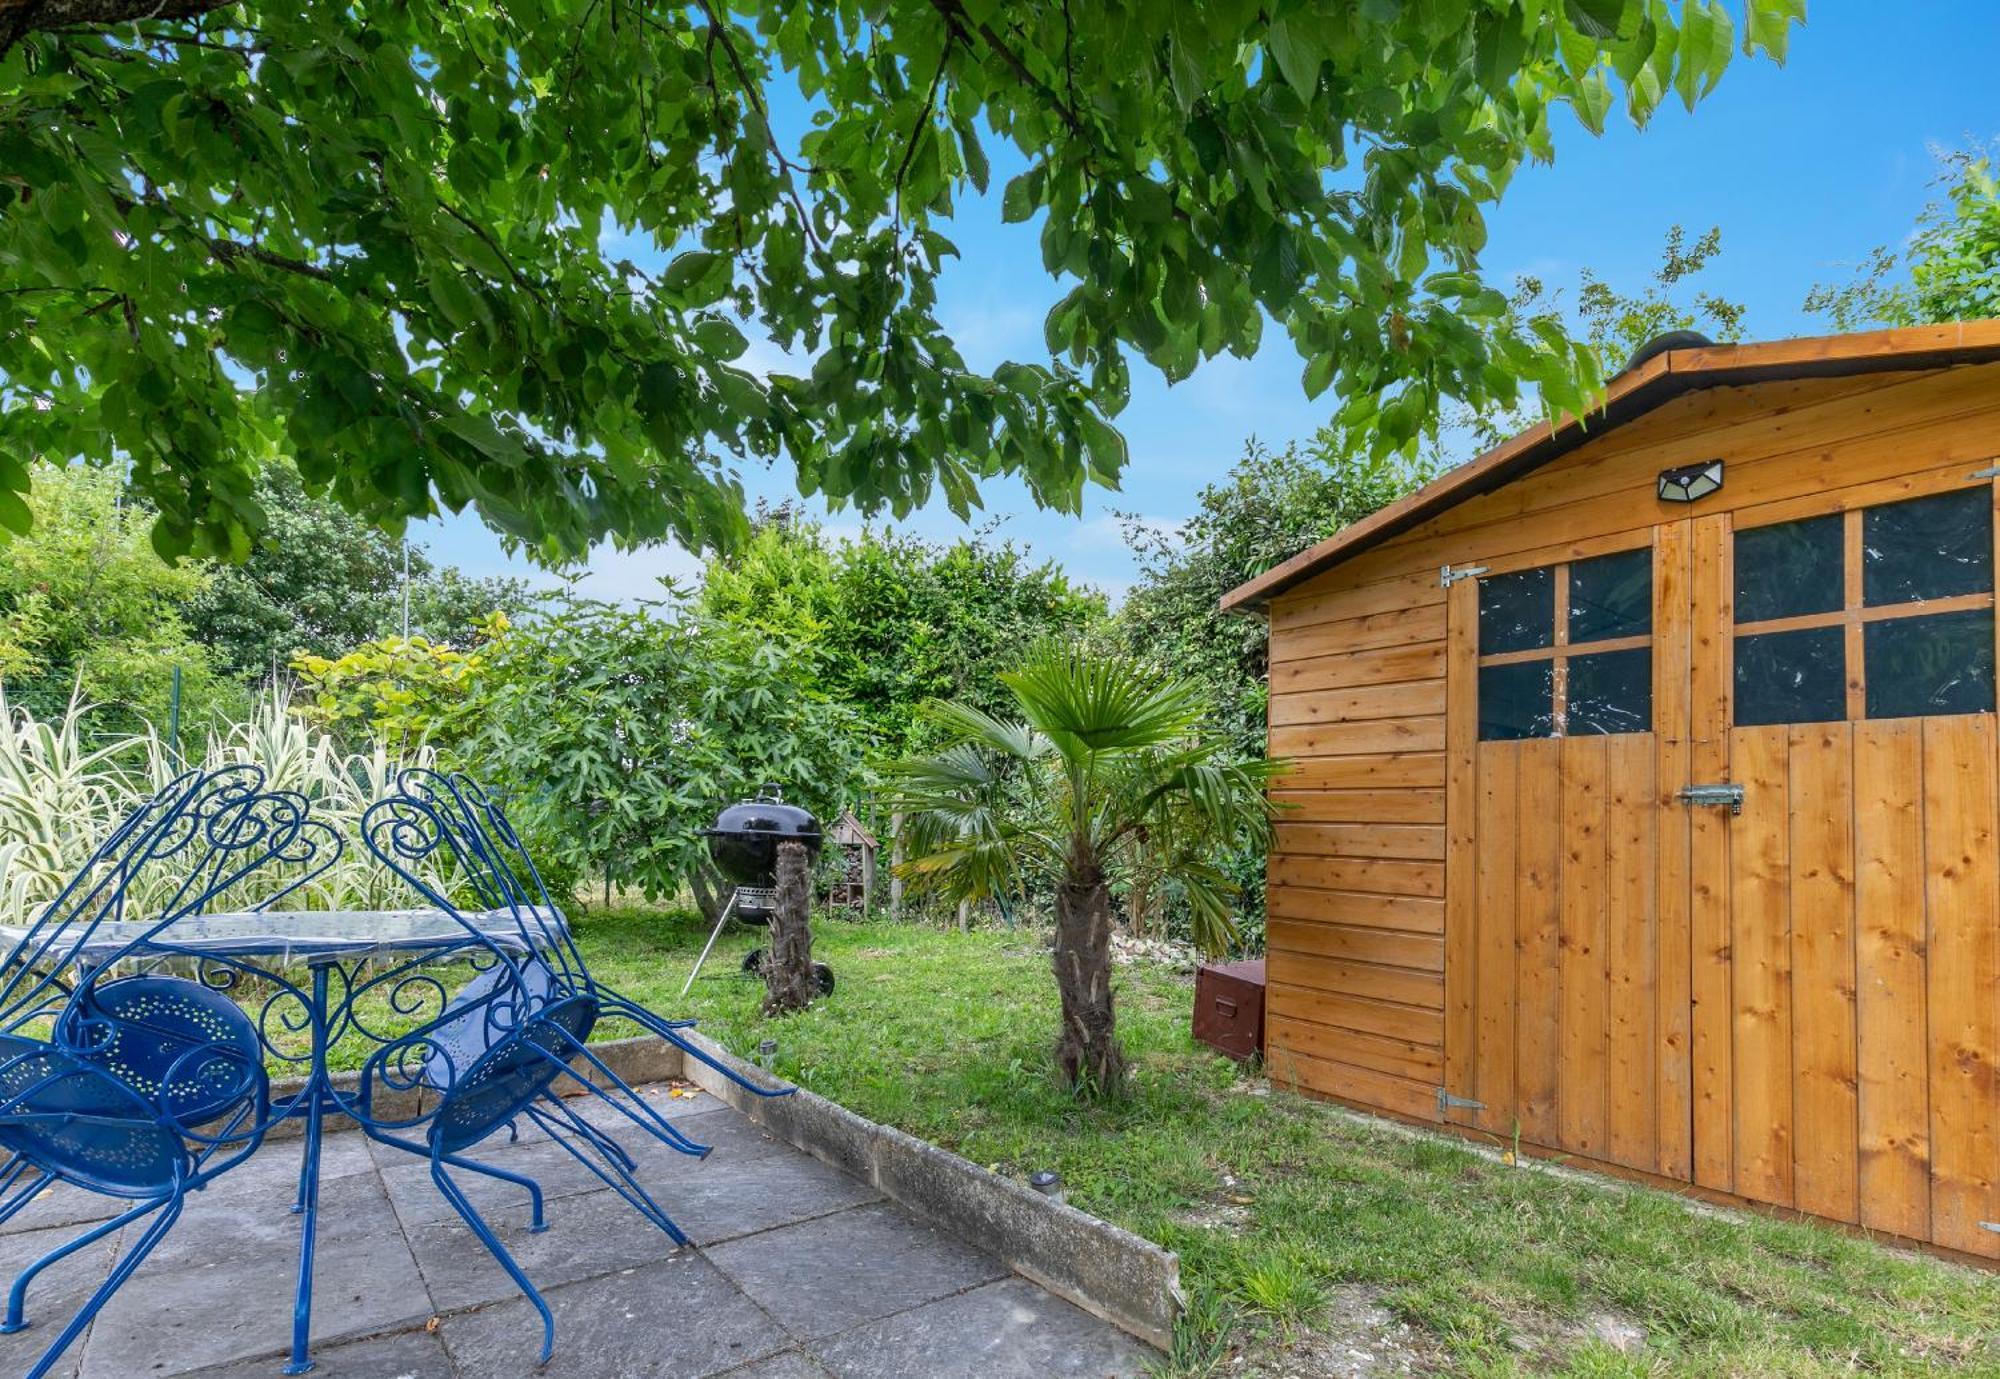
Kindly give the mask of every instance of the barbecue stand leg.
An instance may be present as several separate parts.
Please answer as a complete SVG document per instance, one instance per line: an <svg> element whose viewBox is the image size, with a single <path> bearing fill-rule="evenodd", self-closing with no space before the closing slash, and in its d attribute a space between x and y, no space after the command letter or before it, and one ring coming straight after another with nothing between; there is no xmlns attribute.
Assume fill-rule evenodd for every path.
<svg viewBox="0 0 2000 1379"><path fill-rule="evenodd" d="M732 891L731 897L724 907L709 938L683 988L681 996L685 998L699 974L720 934L736 910L738 899L738 892Z"/></svg>

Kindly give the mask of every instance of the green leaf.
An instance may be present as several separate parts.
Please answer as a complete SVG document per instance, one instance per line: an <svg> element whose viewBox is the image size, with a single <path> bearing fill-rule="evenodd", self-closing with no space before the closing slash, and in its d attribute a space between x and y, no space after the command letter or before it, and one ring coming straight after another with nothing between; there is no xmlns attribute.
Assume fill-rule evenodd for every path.
<svg viewBox="0 0 2000 1379"><path fill-rule="evenodd" d="M1320 41L1318 21L1309 17L1297 15L1277 19L1270 26L1267 46L1285 80L1303 97L1310 99L1317 89L1320 69L1326 55Z"/></svg>
<svg viewBox="0 0 2000 1379"><path fill-rule="evenodd" d="M1338 363L1337 357L1330 353L1320 353L1309 359L1303 374L1303 387L1308 399L1316 399L1324 392L1333 379Z"/></svg>
<svg viewBox="0 0 2000 1379"><path fill-rule="evenodd" d="M25 536L34 526L32 510L19 494L9 489L0 489L0 529Z"/></svg>
<svg viewBox="0 0 2000 1379"><path fill-rule="evenodd" d="M710 250L692 250L677 255L671 260L662 276L662 283L670 292L683 293L696 283L707 277L715 268L722 256Z"/></svg>
<svg viewBox="0 0 2000 1379"><path fill-rule="evenodd" d="M1010 180L1004 190L1002 200L1002 220L1007 223L1021 223L1031 218L1039 206L1043 174L1040 168L1032 168Z"/></svg>
<svg viewBox="0 0 2000 1379"><path fill-rule="evenodd" d="M1806 15L1806 0L1748 0L1745 41L1745 54L1761 49L1781 64L1787 59L1791 27L1795 24L1804 22Z"/></svg>
<svg viewBox="0 0 2000 1379"><path fill-rule="evenodd" d="M1719 0L1689 0L1682 18L1674 85L1687 109L1693 110L1700 98L1712 90L1732 55L1734 38L1733 25Z"/></svg>
<svg viewBox="0 0 2000 1379"><path fill-rule="evenodd" d="M1564 12L1569 21L1580 33L1597 40L1607 40L1615 37L1627 10L1627 0L1563 0Z"/></svg>
<svg viewBox="0 0 2000 1379"><path fill-rule="evenodd" d="M697 323L692 333L697 345L712 356L725 360L733 360L741 356L748 348L748 341L736 326L724 320L710 318Z"/></svg>

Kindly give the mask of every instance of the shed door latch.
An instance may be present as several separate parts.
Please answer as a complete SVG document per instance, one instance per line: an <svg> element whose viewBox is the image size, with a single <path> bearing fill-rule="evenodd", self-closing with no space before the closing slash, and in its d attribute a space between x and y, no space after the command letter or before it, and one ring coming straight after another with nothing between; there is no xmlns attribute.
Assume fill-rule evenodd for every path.
<svg viewBox="0 0 2000 1379"><path fill-rule="evenodd" d="M1693 806L1727 806L1732 815L1741 815L1744 798L1744 787L1739 784L1718 783L1712 784L1691 785L1678 791L1676 796L1681 802Z"/></svg>
<svg viewBox="0 0 2000 1379"><path fill-rule="evenodd" d="M1449 1111L1457 1109L1485 1110L1485 1104L1475 1099L1460 1097L1449 1093L1442 1085L1436 1089L1438 1113L1441 1120Z"/></svg>
<svg viewBox="0 0 2000 1379"><path fill-rule="evenodd" d="M1446 563L1440 569L1440 586L1447 588L1459 580L1476 577L1487 573L1489 566L1471 565L1456 567Z"/></svg>

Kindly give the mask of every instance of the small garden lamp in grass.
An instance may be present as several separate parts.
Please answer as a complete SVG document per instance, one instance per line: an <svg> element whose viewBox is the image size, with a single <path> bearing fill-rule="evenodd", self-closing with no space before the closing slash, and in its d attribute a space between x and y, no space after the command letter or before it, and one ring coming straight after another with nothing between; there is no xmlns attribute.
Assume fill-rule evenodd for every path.
<svg viewBox="0 0 2000 1379"><path fill-rule="evenodd" d="M1115 1032L1110 953L1114 876L1136 876L1186 897L1198 947L1219 953L1233 937L1233 889L1216 860L1237 842L1267 834L1273 810L1263 791L1278 763L1234 760L1221 740L1199 732L1208 707L1201 687L1132 658L1045 641L1017 669L1000 677L1019 707L1019 721L997 718L967 704L934 702L926 710L947 735L948 745L935 755L898 761L887 768L888 807L904 814L905 878L950 900L985 900L1036 882L1052 890L1056 922L1054 968L1063 1007L1058 1063L1071 1084L1107 1095L1121 1091L1126 1066Z"/></svg>

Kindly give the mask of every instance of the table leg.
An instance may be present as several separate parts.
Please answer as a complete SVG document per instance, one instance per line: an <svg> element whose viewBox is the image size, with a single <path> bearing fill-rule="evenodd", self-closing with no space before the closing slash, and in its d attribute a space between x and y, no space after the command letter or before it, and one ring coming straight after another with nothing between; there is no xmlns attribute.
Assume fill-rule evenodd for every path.
<svg viewBox="0 0 2000 1379"><path fill-rule="evenodd" d="M301 1240L291 1359L282 1369L285 1375L302 1375L314 1368L309 1352L310 1326L320 1158L324 1104L329 1083L327 1065L329 965L320 962L312 966L312 1057L307 1088L308 1098L298 1199L294 1209L302 1215Z"/></svg>

